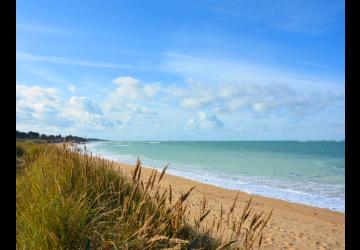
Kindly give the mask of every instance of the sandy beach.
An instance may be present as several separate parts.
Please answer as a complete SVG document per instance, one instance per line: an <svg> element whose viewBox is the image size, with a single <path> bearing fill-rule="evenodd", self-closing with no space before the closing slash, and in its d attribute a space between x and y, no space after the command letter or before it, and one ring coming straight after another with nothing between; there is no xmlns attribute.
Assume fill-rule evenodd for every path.
<svg viewBox="0 0 360 250"><path fill-rule="evenodd" d="M273 214L265 230L263 239L262 249L345 249L345 217L344 213L309 206L255 195L250 195L241 191L238 198L238 204L235 208L235 212L240 214L246 201L252 197L252 204L255 210L268 213L273 208ZM194 181L166 173L160 184L160 189L168 188L170 184L173 189L173 194L177 196L195 186L187 201L190 221L192 217L198 216L200 210L202 198L206 195L207 203L207 208L212 210L205 222L209 224L213 219L219 215L221 204L224 210L229 210L238 192ZM116 167L121 171L127 175L131 175L133 166L122 163L116 163ZM153 169L142 167L142 179L145 183Z"/></svg>

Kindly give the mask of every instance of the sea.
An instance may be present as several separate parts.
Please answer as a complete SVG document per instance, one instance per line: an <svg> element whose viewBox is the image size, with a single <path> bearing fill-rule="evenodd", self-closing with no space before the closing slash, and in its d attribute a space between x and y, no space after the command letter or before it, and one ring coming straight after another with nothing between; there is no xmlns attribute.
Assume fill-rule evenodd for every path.
<svg viewBox="0 0 360 250"><path fill-rule="evenodd" d="M221 187L288 201L343 212L345 211L345 141L97 141L86 144L87 150L93 154L109 159L126 163L134 164L138 156L144 165L160 169L169 164L167 173L205 183Z"/></svg>

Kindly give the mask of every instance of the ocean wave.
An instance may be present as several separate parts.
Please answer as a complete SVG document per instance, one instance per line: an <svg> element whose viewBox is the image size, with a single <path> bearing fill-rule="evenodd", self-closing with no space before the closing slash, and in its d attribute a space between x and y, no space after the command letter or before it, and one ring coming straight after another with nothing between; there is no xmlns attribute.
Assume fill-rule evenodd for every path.
<svg viewBox="0 0 360 250"><path fill-rule="evenodd" d="M255 194L273 198L280 199L292 202L300 203L312 206L326 208L337 211L344 212L345 208L345 194L343 185L319 183L308 181L309 182L277 180L268 177L258 176L249 176L231 175L209 170L203 166L191 165L185 164L171 163L167 172L172 175L179 176L204 183L210 184L224 188L246 192L250 194ZM91 152L105 158L130 164L134 164L138 156L127 154L121 154L108 152L106 148L99 147L95 144L91 144L89 148ZM165 161L152 159L140 156L144 166L149 166L161 170L168 161Z"/></svg>

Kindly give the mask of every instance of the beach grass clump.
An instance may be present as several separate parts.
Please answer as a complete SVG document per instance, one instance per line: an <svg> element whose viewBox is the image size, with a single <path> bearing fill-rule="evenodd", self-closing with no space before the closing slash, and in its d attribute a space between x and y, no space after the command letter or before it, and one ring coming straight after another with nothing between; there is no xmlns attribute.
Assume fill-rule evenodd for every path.
<svg viewBox="0 0 360 250"><path fill-rule="evenodd" d="M165 173L166 168L158 175L155 169L148 179L143 181L141 177L141 161L137 161L131 179L127 177L116 169L113 162L92 155L71 144L56 145L40 144L29 144L22 142L17 145L17 159L23 163L22 170L16 177L16 249L173 249L225 249L229 248L250 249L254 247L256 243L261 244L261 233L268 220L262 213L251 215L250 201L241 216L235 215L233 210L224 215L210 227L203 226L202 222L209 213L204 202L204 210L195 225L190 225L187 221L185 202L193 188L176 199L173 198L171 186L164 190L160 191L159 184ZM229 237L217 236L221 223L227 224L228 228L233 229L233 234ZM244 231L246 220L249 222Z"/></svg>

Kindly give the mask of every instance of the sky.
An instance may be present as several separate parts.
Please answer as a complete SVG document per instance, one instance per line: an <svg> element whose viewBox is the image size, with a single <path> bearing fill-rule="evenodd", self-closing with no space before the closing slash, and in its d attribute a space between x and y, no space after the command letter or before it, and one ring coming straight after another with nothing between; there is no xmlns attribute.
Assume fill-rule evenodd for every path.
<svg viewBox="0 0 360 250"><path fill-rule="evenodd" d="M16 0L16 129L22 131L33 131L49 134L73 135L112 140L343 140L345 135L344 93L345 89L345 40L344 1L326 0L309 1L305 0L228 0L138 1L106 0L74 1Z"/></svg>

